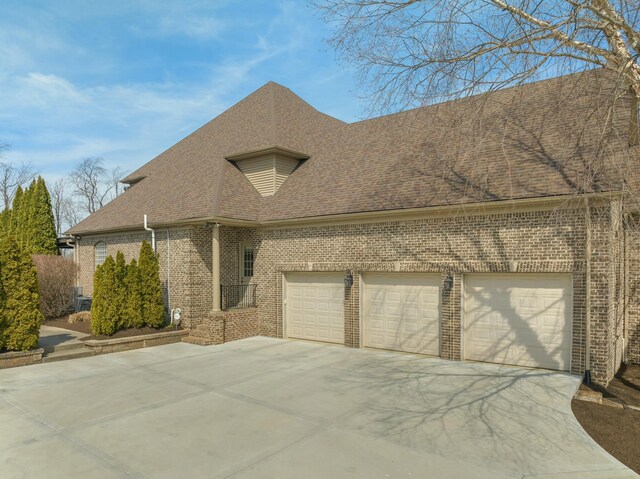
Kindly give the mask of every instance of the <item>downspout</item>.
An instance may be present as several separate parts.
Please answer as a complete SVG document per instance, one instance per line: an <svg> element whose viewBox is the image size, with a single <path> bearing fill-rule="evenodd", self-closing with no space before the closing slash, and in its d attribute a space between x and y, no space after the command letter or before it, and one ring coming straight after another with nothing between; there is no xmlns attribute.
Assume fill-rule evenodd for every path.
<svg viewBox="0 0 640 479"><path fill-rule="evenodd" d="M168 229L166 229L167 255L167 301L168 305L167 306L169 311L171 311L171 296L170 287L171 283L170 279L171 277L170 256L170 234Z"/></svg>
<svg viewBox="0 0 640 479"><path fill-rule="evenodd" d="M590 339L591 297L591 216L588 198L585 198L585 217L586 239L586 263L585 278L586 284L585 319L586 323L585 354L585 363L584 384L591 385L590 354Z"/></svg>
<svg viewBox="0 0 640 479"><path fill-rule="evenodd" d="M77 289L80 285L79 270L79 257L80 237L78 236L73 236L74 240L75 238L74 253L73 251L74 262L76 266L75 273L75 285Z"/></svg>
<svg viewBox="0 0 640 479"><path fill-rule="evenodd" d="M156 252L155 230L151 228L148 227L147 216L145 213L144 218L144 229L147 231L151 232L152 246L154 253Z"/></svg>

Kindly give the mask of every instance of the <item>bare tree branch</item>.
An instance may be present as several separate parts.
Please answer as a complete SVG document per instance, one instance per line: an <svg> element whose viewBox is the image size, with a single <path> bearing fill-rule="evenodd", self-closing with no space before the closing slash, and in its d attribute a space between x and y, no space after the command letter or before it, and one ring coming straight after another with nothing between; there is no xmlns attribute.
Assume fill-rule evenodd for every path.
<svg viewBox="0 0 640 479"><path fill-rule="evenodd" d="M80 203L82 209L88 214L92 214L124 191L119 180L124 174L119 167L109 170L104 166L104 159L97 157L95 158L87 158L81 161L74 169L69 176L69 180L73 188L74 195Z"/></svg>
<svg viewBox="0 0 640 479"><path fill-rule="evenodd" d="M634 1L589 0L582 2L573 0L310 0L336 29L331 41L347 62L357 65L362 83L372 94L374 109L383 111L430 103L434 101L516 85L531 78L558 72L568 73L595 66L611 70L630 86L636 98L640 98L640 40L639 3Z"/></svg>
<svg viewBox="0 0 640 479"><path fill-rule="evenodd" d="M5 144L0 144L0 198L3 208L10 208L17 188L26 184L35 178L36 172L30 164L26 163L14 164L4 160L3 153L9 150L9 146Z"/></svg>
<svg viewBox="0 0 640 479"><path fill-rule="evenodd" d="M68 187L69 181L65 178L61 178L54 183L50 191L54 216L56 231L59 236L63 234L66 229L75 225L80 221L80 208L76 203Z"/></svg>

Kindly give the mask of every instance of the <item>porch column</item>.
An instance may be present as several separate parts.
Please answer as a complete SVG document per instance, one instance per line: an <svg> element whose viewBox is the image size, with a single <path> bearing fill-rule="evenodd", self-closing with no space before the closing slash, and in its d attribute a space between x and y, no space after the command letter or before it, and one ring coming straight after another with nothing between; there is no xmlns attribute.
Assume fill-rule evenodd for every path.
<svg viewBox="0 0 640 479"><path fill-rule="evenodd" d="M220 270L220 252L219 229L220 225L218 223L214 223L212 229L212 277L213 299L213 312L221 311Z"/></svg>

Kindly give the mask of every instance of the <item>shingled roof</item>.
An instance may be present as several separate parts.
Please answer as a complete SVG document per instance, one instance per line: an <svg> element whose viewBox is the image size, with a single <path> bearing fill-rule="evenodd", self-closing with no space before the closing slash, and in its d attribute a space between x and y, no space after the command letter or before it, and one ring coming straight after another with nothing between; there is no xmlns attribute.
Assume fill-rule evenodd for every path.
<svg viewBox="0 0 640 479"><path fill-rule="evenodd" d="M259 222L308 217L573 194L617 189L617 178L607 174L603 158L627 147L630 105L627 98L620 98L614 116L610 116L612 81L603 71L595 70L348 124L317 111L289 90L271 81L124 179L132 188L70 230L74 234L141 228L143 214L147 214L152 225L210 218L224 218ZM229 155L275 147L302 152L310 157L290 175L274 196L262 198L239 169L226 159ZM607 115L614 120L605 123Z"/></svg>

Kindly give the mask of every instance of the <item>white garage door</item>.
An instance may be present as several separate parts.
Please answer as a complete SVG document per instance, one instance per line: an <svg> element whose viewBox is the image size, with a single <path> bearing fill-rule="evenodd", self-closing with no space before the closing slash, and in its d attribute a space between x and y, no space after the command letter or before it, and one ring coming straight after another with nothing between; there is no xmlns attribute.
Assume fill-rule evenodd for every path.
<svg viewBox="0 0 640 479"><path fill-rule="evenodd" d="M338 343L344 344L344 273L290 273L285 276L287 281L286 294L286 322L287 336L293 338Z"/></svg>
<svg viewBox="0 0 640 479"><path fill-rule="evenodd" d="M485 275L465 275L464 282L465 297L464 306L464 355L466 359L490 362L569 371L570 365L572 328L572 279L570 275L546 274L521 274Z"/></svg>
<svg viewBox="0 0 640 479"><path fill-rule="evenodd" d="M370 347L431 355L439 355L439 321L440 275L414 274L399 274L366 274L364 281L365 286L364 313L364 345Z"/></svg>

